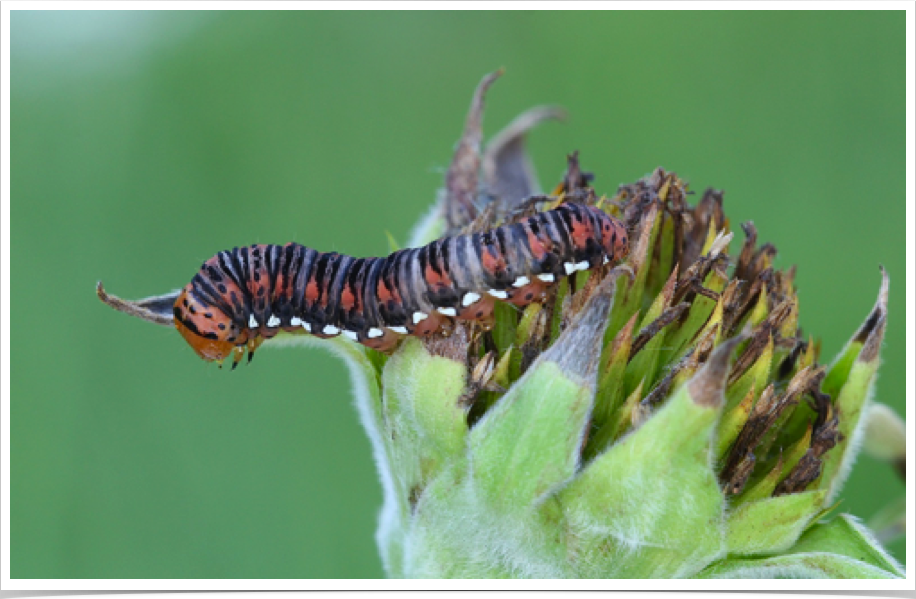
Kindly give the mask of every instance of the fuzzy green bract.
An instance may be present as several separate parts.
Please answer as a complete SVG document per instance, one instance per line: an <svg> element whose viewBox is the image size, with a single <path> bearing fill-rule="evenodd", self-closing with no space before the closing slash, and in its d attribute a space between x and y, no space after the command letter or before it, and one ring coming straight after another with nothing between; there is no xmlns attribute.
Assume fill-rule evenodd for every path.
<svg viewBox="0 0 916 599"><path fill-rule="evenodd" d="M460 322L451 337L426 341L409 337L389 358L340 338L316 344L334 349L350 363L359 411L372 443L385 494L377 538L386 572L392 577L789 578L897 578L904 574L867 528L846 514L834 514L835 501L854 454L873 387L886 317L887 275L869 317L829 369L818 365L816 343L796 336L797 304L789 275L773 272L766 253L756 248L752 228L731 274L717 262L728 255L727 222L715 213L720 203L704 200L693 211L693 222L704 221L693 240L682 230L681 263L658 255L676 247L667 201L645 190L666 186L669 194L684 192L676 176L659 171L617 195L618 202L637 188L656 208L631 212L635 230L653 236L636 242L626 268L596 270L578 281L576 290L562 284L546 302L521 311L501 308L491 333ZM684 290L697 280L714 283L717 293ZM665 277L651 271L661 263L672 269ZM627 218L626 200L617 215Z"/></svg>
<svg viewBox="0 0 916 599"><path fill-rule="evenodd" d="M744 240L739 249L719 192L708 189L694 206L687 203L688 187L677 175L659 169L608 197L599 197L572 154L562 184L542 200L547 208L562 200L592 202L624 222L630 232L630 253L622 265L608 265L556 283L543 301L521 310L498 304L492 328L458 321L450 337L423 340L409 338L389 357L337 338L328 344L349 362L361 418L372 443L384 493L377 538L385 570L390 577L475 578L899 578L905 574L865 526L835 508L871 413L882 438L894 416L871 405L887 313L888 276L884 271L876 304L856 334L829 367L820 364L820 343L799 333L800 315L793 270L773 268L774 246L759 243L753 223L742 224ZM480 149L483 92L495 77L481 84L438 205L416 228L410 245L424 244L439 235L481 231L523 217L535 204L519 207L520 200L540 193L520 139L546 112L542 109L520 118L490 146ZM865 444L899 464L901 442ZM889 531L902 521L900 502L891 502L883 521Z"/></svg>
<svg viewBox="0 0 916 599"><path fill-rule="evenodd" d="M342 338L314 344L331 348L349 362L364 426L370 434L386 494L377 538L388 575L393 577L546 578L573 577L610 578L690 577L703 578L894 578L904 576L901 567L885 553L867 529L845 513L825 520L829 482L817 479L809 490L773 496L779 477L766 486L771 470L744 493L730 497L720 479L722 455L719 434L732 385L743 394L754 391L743 375L728 385L737 348L748 342L738 337L716 346L702 365L680 384L642 421L629 419L626 432L585 462L582 457L592 419L604 334L618 286L629 281L617 273L596 286L563 332L471 426L468 421L474 399L467 394L474 382L467 365L416 339L409 339L387 360ZM839 389L859 390L854 361Z"/></svg>

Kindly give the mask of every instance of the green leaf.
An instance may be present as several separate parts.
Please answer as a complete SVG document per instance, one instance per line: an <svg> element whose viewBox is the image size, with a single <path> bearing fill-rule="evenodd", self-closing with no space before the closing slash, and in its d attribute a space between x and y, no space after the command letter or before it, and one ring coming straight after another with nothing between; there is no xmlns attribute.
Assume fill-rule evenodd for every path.
<svg viewBox="0 0 916 599"><path fill-rule="evenodd" d="M693 302L685 320L678 328L669 329L666 339L665 344L669 349L666 353L670 359L676 359L683 354L690 344L692 340L696 339L705 326L709 322L718 302L704 296L697 295ZM707 276L703 283L704 287L716 292L720 292L724 289L726 281L714 268Z"/></svg>
<svg viewBox="0 0 916 599"><path fill-rule="evenodd" d="M615 414L623 398L624 391L623 380L623 375L629 356L632 341L632 337L637 315L635 314L614 339L613 343L608 346L603 357L602 366L599 372L599 377L595 409L593 420L595 425L602 426Z"/></svg>
<svg viewBox="0 0 916 599"><path fill-rule="evenodd" d="M624 395L631 394L641 380L653 381L659 357L659 351L664 340L667 327L655 332L652 337L635 355L631 356L624 373ZM661 292L657 296L643 317L640 323L640 331L644 330L663 314L666 308L670 307L670 302L674 292L677 279L677 271L673 271Z"/></svg>
<svg viewBox="0 0 916 599"><path fill-rule="evenodd" d="M803 534L790 553L795 554L822 552L841 555L858 561L888 572L894 576L904 576L903 568L886 552L870 531L851 515L841 514L829 522L815 525Z"/></svg>
<svg viewBox="0 0 916 599"><path fill-rule="evenodd" d="M763 282L758 298L758 300L747 319L748 323L755 327L764 321L769 315L767 286Z"/></svg>
<svg viewBox="0 0 916 599"><path fill-rule="evenodd" d="M499 359L493 371L491 381L505 389L509 389L511 384L510 375L510 364L512 360L513 352L518 352L514 347L510 345Z"/></svg>
<svg viewBox="0 0 916 599"><path fill-rule="evenodd" d="M530 510L509 513L491 502L491 497L480 494L466 462L460 462L445 470L431 483L417 504L405 541L410 558L407 562L407 569L396 575L415 578L565 578L571 575L564 558L566 554L561 537L557 534L561 528Z"/></svg>
<svg viewBox="0 0 916 599"><path fill-rule="evenodd" d="M624 399L623 373L626 367L631 346L633 329L638 315L634 314L610 345L605 348L601 366L599 370L595 404L592 415L592 430L583 454L588 461L605 448L614 435Z"/></svg>
<svg viewBox="0 0 916 599"><path fill-rule="evenodd" d="M428 480L448 461L463 453L467 428L464 411L458 403L465 389L465 364L430 354L420 340L410 336L389 360L383 373L383 435L391 447L390 458L399 494L403 497L417 498Z"/></svg>
<svg viewBox="0 0 916 599"><path fill-rule="evenodd" d="M566 299L569 295L569 277L563 277L556 286L556 297L554 303L554 308L550 325L551 329L550 338L553 343L559 338L561 331L561 327L563 320L563 307ZM615 292L619 298L623 290L623 285L618 285Z"/></svg>
<svg viewBox="0 0 916 599"><path fill-rule="evenodd" d="M862 347L862 342L853 338L841 351L829 368L822 384L822 391L834 398L836 398L840 390L846 382L848 378L853 365Z"/></svg>
<svg viewBox="0 0 916 599"><path fill-rule="evenodd" d="M829 498L836 497L845 480L860 445L858 441L863 428L859 425L862 410L870 396L878 365L877 360L870 363L861 361L857 359L853 365L848 378L835 403L839 416L838 430L842 436L836 446L824 456L821 488L829 489Z"/></svg>
<svg viewBox="0 0 916 599"><path fill-rule="evenodd" d="M609 277L596 288L576 318L561 335L555 344L540 356L502 399L488 411L471 432L469 438L470 459L476 491L498 509L510 512L525 512L540 498L570 478L575 473L586 424L593 404L596 374L603 336L614 291L614 279Z"/></svg>
<svg viewBox="0 0 916 599"><path fill-rule="evenodd" d="M717 563L702 571L697 577L701 579L891 579L899 577L892 573L854 559L829 553L803 553L759 559L728 559Z"/></svg>
<svg viewBox="0 0 916 599"><path fill-rule="evenodd" d="M453 459L462 455L467 429L464 413L457 403L465 389L465 368L463 364L446 358L431 355L418 338L408 338L387 362L382 377L383 399L380 403L381 424L378 435L386 449L383 455L376 451L376 460L388 473L389 481L382 477L383 487L390 487L393 498L389 499L387 490L376 537L385 569L392 576L398 576L409 559L406 554L410 540L406 537L413 504L421 498L427 483ZM376 434L366 425L371 438Z"/></svg>
<svg viewBox="0 0 916 599"><path fill-rule="evenodd" d="M616 417L598 431L595 440L596 447L606 447L610 442L615 441L637 424L634 419L634 414L638 414L643 396L643 388L645 381L641 381L637 387L624 401L620 408L616 413Z"/></svg>
<svg viewBox="0 0 916 599"><path fill-rule="evenodd" d="M834 448L825 455L820 483L821 488L828 489L828 500L835 498L843 485L860 446L859 440L864 430L860 417L864 408L872 393L879 363L878 352L883 339L886 320L886 301L887 287L886 278L875 310L866 322L866 327L874 320L874 325L868 330L861 350L852 364L847 378L834 403L836 410L839 414L838 430L842 437Z"/></svg>
<svg viewBox="0 0 916 599"><path fill-rule="evenodd" d="M767 386L774 350L774 343L772 335L770 335L766 346L754 363L738 380L728 386L726 393L726 412L744 400L749 390L753 388L759 393Z"/></svg>
<svg viewBox="0 0 916 599"><path fill-rule="evenodd" d="M766 468L760 468L765 474L757 477L752 473L748 483L739 495L734 499L732 504L734 508L742 505L748 503L764 500L771 497L778 483L781 479L784 471L784 459L780 456L772 467ZM769 463L764 466L770 466Z"/></svg>
<svg viewBox="0 0 916 599"><path fill-rule="evenodd" d="M495 578L516 577L556 578L569 576L561 516L554 511L538 511L537 507L551 502L548 494L574 475L582 436L593 399L601 343L613 294L613 279L609 277L596 288L575 319L552 347L540 356L510 391L485 414L467 437L467 451L436 476L417 500L404 545L410 557L408 568L399 574L407 576Z"/></svg>
<svg viewBox="0 0 916 599"><path fill-rule="evenodd" d="M573 554L590 556L580 562L579 576L637 578L690 576L724 554L724 503L711 462L711 443L722 404L728 359L736 343L727 342L714 351L704 368L641 426L595 459L558 497L568 523L569 551Z"/></svg>
<svg viewBox="0 0 916 599"><path fill-rule="evenodd" d="M673 263L675 255L675 245L674 220L668 215L663 212L662 223L655 245L655 250L652 256L652 263L648 275L646 286L647 293L654 295L660 292L667 280L667 273L671 273L676 266Z"/></svg>
<svg viewBox="0 0 916 599"><path fill-rule="evenodd" d="M642 218L637 244L630 254L629 263L636 276L622 285L618 285L614 308L611 313L610 322L607 329L605 342L609 342L632 316L643 308L644 292L653 248L658 231L660 222L658 206L653 203Z"/></svg>
<svg viewBox="0 0 916 599"><path fill-rule="evenodd" d="M889 281L886 272L882 269L882 283L877 303L861 327L836 358L828 370L822 385L822 391L835 399L848 379L852 368L868 338L877 328L881 328L881 334L883 338L883 326L886 321L887 297ZM880 340L876 346L880 347Z"/></svg>
<svg viewBox="0 0 916 599"><path fill-rule="evenodd" d="M528 507L539 497L570 477L574 473L583 431L592 403L592 391L588 386L565 376L556 363L545 361L532 367L484 417L472 431L469 438L474 474L480 489L493 503L507 509Z"/></svg>
<svg viewBox="0 0 916 599"><path fill-rule="evenodd" d="M497 348L501 353L506 350L515 342L518 317L518 312L516 307L503 302L496 302L494 305L494 325L491 333Z"/></svg>
<svg viewBox="0 0 916 599"><path fill-rule="evenodd" d="M519 349L513 352L509 366L510 380L517 380L523 373L523 367L530 365L532 359L542 348L541 344L546 333L547 319L547 312L541 304L532 303L525 308L520 319L516 330L514 346Z"/></svg>
<svg viewBox="0 0 916 599"><path fill-rule="evenodd" d="M387 572L389 577L404 578L460 578L465 577L498 578L503 577L488 564L478 563L469 569L467 560L462 557L470 548L477 549L471 541L478 532L477 522L467 524L460 534L452 524L455 513L474 513L483 507L475 504L471 496L464 492L467 466L463 459L452 463L431 480L409 514L409 523L403 527L405 548L410 557L403 562L402 569Z"/></svg>
<svg viewBox="0 0 916 599"><path fill-rule="evenodd" d="M718 459L722 459L747 422L755 403L767 386L774 350L774 342L771 334L767 340L767 344L755 361L737 380L729 385L726 391L726 404L721 422L719 426L716 455Z"/></svg>
<svg viewBox="0 0 916 599"><path fill-rule="evenodd" d="M744 503L728 515L727 542L729 554L748 555L765 555L784 551L791 547L813 518L818 515L826 493L822 491L815 491L780 496Z"/></svg>
<svg viewBox="0 0 916 599"><path fill-rule="evenodd" d="M756 400L756 389L751 387L746 394L744 399L723 414L718 430L716 442L716 457L717 461L724 459L728 450L734 442L745 425L753 409L754 403Z"/></svg>
<svg viewBox="0 0 916 599"><path fill-rule="evenodd" d="M791 472L806 453L810 447L813 430L813 423L809 423L804 433L787 448L780 452L776 461L766 474L759 478L752 475L751 480L743 492L736 500L740 501L753 501L771 496L781 480Z"/></svg>

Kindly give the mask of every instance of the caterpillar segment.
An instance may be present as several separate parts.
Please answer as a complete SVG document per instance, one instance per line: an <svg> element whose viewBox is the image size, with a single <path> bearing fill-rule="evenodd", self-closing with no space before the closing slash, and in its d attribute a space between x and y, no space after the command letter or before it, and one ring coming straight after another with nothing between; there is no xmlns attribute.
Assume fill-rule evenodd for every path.
<svg viewBox="0 0 916 599"><path fill-rule="evenodd" d="M334 252L322 253L295 243L280 245L258 244L220 252L205 262L177 298L173 308L175 327L203 360L220 362L232 355L234 369L247 351L250 360L258 345L282 331L328 338L343 335L370 348L390 352L405 335L425 337L450 331L456 319L476 321L485 327L492 326L495 301L504 301L520 307L543 300L550 287L565 277L625 258L629 250L625 225L595 207L570 202L518 222L479 233L443 238L420 248L404 249L385 257L355 258Z"/></svg>

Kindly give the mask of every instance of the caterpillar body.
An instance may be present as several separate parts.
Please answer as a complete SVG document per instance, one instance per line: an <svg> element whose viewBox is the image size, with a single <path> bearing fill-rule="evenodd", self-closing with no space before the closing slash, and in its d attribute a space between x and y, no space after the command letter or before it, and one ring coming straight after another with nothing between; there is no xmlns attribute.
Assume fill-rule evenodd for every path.
<svg viewBox="0 0 916 599"><path fill-rule="evenodd" d="M568 202L552 210L539 213L523 221L478 233L442 238L423 247L396 251L387 257L355 258L333 252L323 253L295 243L283 245L260 244L223 251L210 258L178 296L173 308L175 327L202 359L221 361L234 352L234 367L248 348L250 356L260 343L281 331L310 333L319 337L332 337L342 334L373 349L389 351L403 335L429 336L451 325L454 318L489 322L496 299L523 306L543 298L548 287L563 277L623 258L629 251L625 225L596 207Z"/></svg>

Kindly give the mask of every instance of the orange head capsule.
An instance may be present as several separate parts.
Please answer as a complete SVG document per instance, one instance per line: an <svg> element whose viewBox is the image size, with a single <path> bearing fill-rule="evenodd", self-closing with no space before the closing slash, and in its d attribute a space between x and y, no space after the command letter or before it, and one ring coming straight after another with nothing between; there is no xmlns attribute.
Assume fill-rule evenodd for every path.
<svg viewBox="0 0 916 599"><path fill-rule="evenodd" d="M175 326L187 342L202 359L209 361L220 361L230 355L240 341L244 342L244 339L239 339L240 331L230 318L217 308L204 305L189 292L192 287L189 283L180 293L173 307Z"/></svg>

